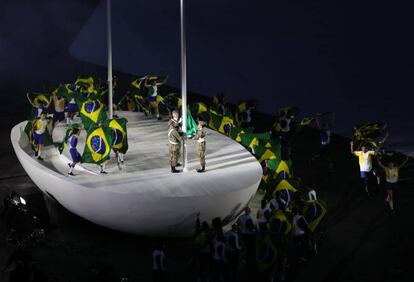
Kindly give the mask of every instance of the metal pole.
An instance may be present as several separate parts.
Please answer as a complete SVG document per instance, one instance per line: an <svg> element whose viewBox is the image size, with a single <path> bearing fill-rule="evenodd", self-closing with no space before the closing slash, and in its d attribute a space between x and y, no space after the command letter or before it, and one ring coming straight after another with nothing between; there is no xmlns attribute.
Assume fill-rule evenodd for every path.
<svg viewBox="0 0 414 282"><path fill-rule="evenodd" d="M108 85L108 98L109 118L112 119L113 117L113 96L112 65L112 45L111 24L111 0L107 0L107 34L108 64L108 79L107 77Z"/></svg>
<svg viewBox="0 0 414 282"><path fill-rule="evenodd" d="M186 49L185 26L184 4L184 0L180 0L180 15L181 37L181 86L182 108L182 129L185 135L187 131L187 90L186 67ZM187 148L186 139L183 142L183 171L187 171Z"/></svg>

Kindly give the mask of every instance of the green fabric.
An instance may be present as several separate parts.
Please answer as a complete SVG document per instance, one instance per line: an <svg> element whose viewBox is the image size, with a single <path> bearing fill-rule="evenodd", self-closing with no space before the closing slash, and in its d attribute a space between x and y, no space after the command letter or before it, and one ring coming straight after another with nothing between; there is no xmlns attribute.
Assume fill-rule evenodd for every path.
<svg viewBox="0 0 414 282"><path fill-rule="evenodd" d="M188 108L187 113L187 129L186 133L188 137L194 136L197 132L198 130L198 126L194 119L193 118L191 114L191 112Z"/></svg>

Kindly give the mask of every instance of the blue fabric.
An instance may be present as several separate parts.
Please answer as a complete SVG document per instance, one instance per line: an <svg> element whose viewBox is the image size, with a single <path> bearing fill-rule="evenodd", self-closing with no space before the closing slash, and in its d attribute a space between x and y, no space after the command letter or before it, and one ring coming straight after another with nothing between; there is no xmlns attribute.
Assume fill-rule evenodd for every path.
<svg viewBox="0 0 414 282"><path fill-rule="evenodd" d="M40 134L35 134L37 133L33 132L33 136L34 144L36 145L45 143L44 142L44 133Z"/></svg>

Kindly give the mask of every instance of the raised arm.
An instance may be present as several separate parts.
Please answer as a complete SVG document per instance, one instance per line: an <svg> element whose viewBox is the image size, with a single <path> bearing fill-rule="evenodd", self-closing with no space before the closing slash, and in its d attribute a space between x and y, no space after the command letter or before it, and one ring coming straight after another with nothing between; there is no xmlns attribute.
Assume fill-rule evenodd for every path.
<svg viewBox="0 0 414 282"><path fill-rule="evenodd" d="M144 82L144 86L146 87L150 87L151 85L152 84L148 84L148 77L147 77Z"/></svg>
<svg viewBox="0 0 414 282"><path fill-rule="evenodd" d="M379 166L384 169L386 168L380 160L379 158L377 161Z"/></svg>
<svg viewBox="0 0 414 282"><path fill-rule="evenodd" d="M30 98L29 93L27 93L26 96L30 104L34 107L36 107Z"/></svg>
<svg viewBox="0 0 414 282"><path fill-rule="evenodd" d="M408 162L409 158L407 155L406 158L402 164L398 167L400 169L401 168Z"/></svg>
<svg viewBox="0 0 414 282"><path fill-rule="evenodd" d="M354 150L353 144L354 145L353 141L351 141L350 144L350 148L351 154L354 154L355 151Z"/></svg>
<svg viewBox="0 0 414 282"><path fill-rule="evenodd" d="M389 135L388 131L386 131L386 133L384 137L379 142L379 146L381 146L384 142L385 144L385 142L387 139Z"/></svg>
<svg viewBox="0 0 414 282"><path fill-rule="evenodd" d="M317 129L321 129L321 127L318 116L316 116L316 119L315 119L317 127L319 128Z"/></svg>

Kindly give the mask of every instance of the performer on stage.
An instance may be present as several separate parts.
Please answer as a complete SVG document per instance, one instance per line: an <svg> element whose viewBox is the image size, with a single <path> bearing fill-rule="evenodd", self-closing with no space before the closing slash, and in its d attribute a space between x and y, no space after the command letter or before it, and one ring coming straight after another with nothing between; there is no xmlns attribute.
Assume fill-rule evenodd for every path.
<svg viewBox="0 0 414 282"><path fill-rule="evenodd" d="M198 130L196 134L194 135L193 139L197 141L196 150L197 148L197 155L199 159L201 168L197 169L198 170L196 171L200 173L205 171L205 166L206 164L205 159L206 143L205 138L206 134L205 125L206 125L204 121L199 121L198 124Z"/></svg>
<svg viewBox="0 0 414 282"><path fill-rule="evenodd" d="M50 104L46 104L46 102L41 100L36 103L35 101L32 101L29 95L29 93L28 92L26 96L30 104L32 105L34 113L34 117L35 119L39 119L41 115L42 112L46 113L47 109L49 105Z"/></svg>
<svg viewBox="0 0 414 282"><path fill-rule="evenodd" d="M39 119L35 120L33 124L33 138L35 146L35 155L39 161L44 159L41 156L41 155L43 148L44 141L44 137L48 123L49 122L46 118L46 113L42 112Z"/></svg>
<svg viewBox="0 0 414 282"><path fill-rule="evenodd" d="M72 158L72 163L68 163L68 165L70 168L69 172L68 173L69 175L74 176L73 171L73 169L77 163L79 163L81 159L81 155L80 154L77 150L78 138L80 133L80 129L76 128L74 128L72 132L72 134L69 139L69 143L70 147L69 151Z"/></svg>
<svg viewBox="0 0 414 282"><path fill-rule="evenodd" d="M163 82L157 82L154 78L149 85L148 81L148 77L145 82L145 87L149 88L148 89L148 100L156 115L157 119L160 120L162 119L159 113L157 98L158 92L158 86L160 86L164 84L165 83L165 79Z"/></svg>
<svg viewBox="0 0 414 282"><path fill-rule="evenodd" d="M67 124L69 125L72 120L73 122L73 119L75 115L78 111L78 108L76 102L74 98L72 98L69 102L67 112L68 110Z"/></svg>
<svg viewBox="0 0 414 282"><path fill-rule="evenodd" d="M53 118L52 127L54 127L55 123L63 121L65 119L65 115L64 111L65 107L65 99L61 96L57 96L57 90L53 91L52 95L50 99L50 102L53 102L54 107L54 111Z"/></svg>
<svg viewBox="0 0 414 282"><path fill-rule="evenodd" d="M178 124L173 121L169 121L169 130L168 134L169 146L169 152L170 158L171 172L173 173L177 173L181 171L175 169L177 165L180 157L180 153L181 143L183 140L178 131Z"/></svg>

